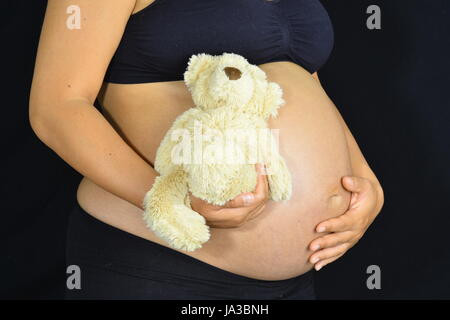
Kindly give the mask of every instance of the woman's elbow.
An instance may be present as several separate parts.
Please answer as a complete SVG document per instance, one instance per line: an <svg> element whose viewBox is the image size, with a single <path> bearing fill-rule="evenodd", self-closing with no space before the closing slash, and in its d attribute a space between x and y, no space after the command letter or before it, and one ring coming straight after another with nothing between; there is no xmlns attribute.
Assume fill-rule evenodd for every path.
<svg viewBox="0 0 450 320"><path fill-rule="evenodd" d="M29 108L28 117L31 128L36 135L41 141L46 142L50 135L49 133L48 114L46 115L45 110L44 112L45 107L43 103L39 102L34 99L30 99L29 104Z"/></svg>
<svg viewBox="0 0 450 320"><path fill-rule="evenodd" d="M31 96L30 94L28 117L31 128L38 138L47 145L50 146L57 137L58 136L57 131L65 127L64 123L65 119L63 109L64 111L64 101L56 98L49 94L45 94L45 92L39 92L33 93L33 90Z"/></svg>
<svg viewBox="0 0 450 320"><path fill-rule="evenodd" d="M381 185L379 181L378 180L376 185L377 195L377 211L380 212L384 205L385 200L383 187Z"/></svg>

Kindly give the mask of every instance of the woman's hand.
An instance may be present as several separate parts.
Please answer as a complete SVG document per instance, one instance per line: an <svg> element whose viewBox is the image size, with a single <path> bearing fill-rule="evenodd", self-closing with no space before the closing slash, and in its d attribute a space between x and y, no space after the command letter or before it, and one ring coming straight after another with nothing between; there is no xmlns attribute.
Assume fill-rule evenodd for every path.
<svg viewBox="0 0 450 320"><path fill-rule="evenodd" d="M325 232L331 232L312 241L309 248L314 252L309 259L310 263L314 264L314 268L318 271L324 266L336 260L346 253L352 247L356 244L366 231L381 209L383 202L383 195L381 187L377 187L374 183L367 179L359 177L350 177L348 176L343 178L342 183L345 189L352 192L349 209L345 213L338 217L326 220L317 225L316 231L320 233Z"/></svg>
<svg viewBox="0 0 450 320"><path fill-rule="evenodd" d="M213 205L190 194L191 205L192 209L202 215L206 219L208 226L216 228L231 228L238 227L246 222L255 218L264 210L266 202L269 196L269 188L264 165L256 164L256 168L258 176L257 180L257 184L254 192L242 193L222 206Z"/></svg>

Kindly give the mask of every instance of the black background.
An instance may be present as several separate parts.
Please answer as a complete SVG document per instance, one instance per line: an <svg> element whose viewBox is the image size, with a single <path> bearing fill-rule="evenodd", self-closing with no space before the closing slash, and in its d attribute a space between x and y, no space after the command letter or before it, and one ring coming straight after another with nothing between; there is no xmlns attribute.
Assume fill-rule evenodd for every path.
<svg viewBox="0 0 450 320"><path fill-rule="evenodd" d="M344 1L322 0L330 15L335 29L335 47L329 60L319 73L324 88L340 110L369 163L381 182L385 192L385 205L379 216L358 244L339 260L323 268L316 276L319 299L435 299L450 298L450 253L448 236L450 224L448 204L450 193L450 103L448 94L450 90L450 36L450 2L446 0L386 0L382 1L348 0ZM65 282L64 244L67 215L74 203L76 188L81 176L36 138L28 123L28 97L39 35L46 4L45 0L16 0L2 2L1 37L1 93L2 112L1 127L2 147L1 188L2 201L0 227L0 298L61 299ZM366 26L366 8L372 4L380 5L382 14L382 30L368 30ZM366 288L367 268L370 264L381 267L381 290L371 290Z"/></svg>

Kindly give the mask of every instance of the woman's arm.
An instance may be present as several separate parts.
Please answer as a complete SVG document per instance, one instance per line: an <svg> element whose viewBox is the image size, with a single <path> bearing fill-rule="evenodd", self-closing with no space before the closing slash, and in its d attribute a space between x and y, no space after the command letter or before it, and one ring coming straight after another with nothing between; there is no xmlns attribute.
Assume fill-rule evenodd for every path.
<svg viewBox="0 0 450 320"><path fill-rule="evenodd" d="M345 252L358 242L380 211L384 203L384 195L383 190L377 178L369 166L351 132L337 109L335 109L338 116L344 129L350 154L351 164L353 172L353 176L343 177L342 184L348 191L352 192L352 196L349 210L339 217L329 219L318 224L316 228L316 232L323 232L332 233L320 237L311 242L310 247L311 251L316 251L310 258L310 262L314 264L317 270L341 257ZM317 73L312 75L319 81Z"/></svg>
<svg viewBox="0 0 450 320"><path fill-rule="evenodd" d="M74 1L62 0L49 0L41 33L30 96L29 118L31 126L38 137L64 160L76 170L106 190L141 208L141 203L146 191L150 188L156 176L154 169L129 147L103 116L93 105L103 80L104 74L111 58L118 45L127 21L135 5L135 0L110 1L106 0L78 0L77 4L80 9L80 29L70 29L65 25L69 15L65 12Z"/></svg>
<svg viewBox="0 0 450 320"><path fill-rule="evenodd" d="M111 1L107 0L77 0L77 4L81 11L81 22L80 29L69 29L65 23L69 16L65 11L74 2L67 0L49 0L40 39L30 96L29 117L32 128L38 137L64 160L76 170L104 189L142 209L144 196L151 187L157 174L150 164L143 159L125 142L93 104L102 84L107 67L120 41L128 19L134 8L136 0ZM244 204L245 195L240 195L228 203L223 210L202 205L201 200L197 204L201 214L218 221L216 227L223 225L227 227L238 226L241 222L253 217L268 196L264 189L259 192L251 193L252 199ZM222 218L224 210L234 219Z"/></svg>

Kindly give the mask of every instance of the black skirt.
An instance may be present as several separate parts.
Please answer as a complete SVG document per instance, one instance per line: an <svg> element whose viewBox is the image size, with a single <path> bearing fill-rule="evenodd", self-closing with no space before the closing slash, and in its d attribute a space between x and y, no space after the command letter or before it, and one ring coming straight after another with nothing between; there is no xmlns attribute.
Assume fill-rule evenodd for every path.
<svg viewBox="0 0 450 320"><path fill-rule="evenodd" d="M73 279L69 279L66 291L66 299L141 299L192 300L231 299L235 300L258 299L268 300L283 299L315 299L313 279L313 270L296 277L283 280L272 281L255 279L243 276L224 270L172 249L136 236L107 224L91 216L77 204L70 214L66 252L67 266L75 266L68 270L79 270L79 285L71 285Z"/></svg>

